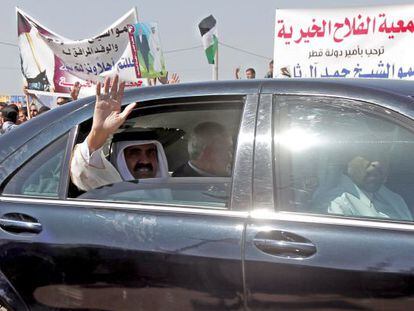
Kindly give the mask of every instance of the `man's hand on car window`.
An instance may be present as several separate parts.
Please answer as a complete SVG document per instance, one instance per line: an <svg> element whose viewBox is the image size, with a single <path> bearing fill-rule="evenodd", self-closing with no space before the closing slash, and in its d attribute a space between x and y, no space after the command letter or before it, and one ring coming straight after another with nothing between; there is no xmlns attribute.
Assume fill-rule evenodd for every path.
<svg viewBox="0 0 414 311"><path fill-rule="evenodd" d="M92 152L102 147L108 137L117 131L124 122L135 106L135 102L129 105L121 113L121 105L125 86L125 82L118 83L119 81L118 75L116 75L111 86L111 80L108 76L104 82L103 93L101 93L101 83L98 81L96 88L96 100L93 118L93 122L91 131L88 136L87 141L90 152Z"/></svg>

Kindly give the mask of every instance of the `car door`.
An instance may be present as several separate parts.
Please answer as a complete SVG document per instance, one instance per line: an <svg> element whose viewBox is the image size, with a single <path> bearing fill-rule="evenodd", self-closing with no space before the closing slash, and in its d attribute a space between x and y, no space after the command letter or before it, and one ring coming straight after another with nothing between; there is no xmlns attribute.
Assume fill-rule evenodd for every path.
<svg viewBox="0 0 414 311"><path fill-rule="evenodd" d="M181 195L180 204L160 198L157 203L141 201L133 202L127 200L105 199L110 191L101 191L97 197L86 196L79 198L70 197L74 190L69 178L69 162L74 142L85 136L80 133L77 139L75 133L91 123L87 121L70 132L52 141L43 149L34 155L5 180L1 197L0 234L0 269L30 309L54 310L59 309L125 310L242 309L244 305L244 291L242 273L241 252L244 224L251 202L252 168L254 129L258 96L249 96L231 100L210 97L200 105L200 99L195 100L194 111L198 111L200 118L215 118L230 121L226 116L233 113L230 107L238 107L238 119L232 177L226 179L226 198L216 203L222 194L213 182L194 183L191 178L174 184L182 193L191 193L188 203ZM165 125L168 108L161 110L158 103L153 111L163 111L161 117L147 108L138 108L134 113L142 123L163 121ZM182 105L178 101L169 111L173 114L180 114ZM201 188L201 199L195 201L193 192L188 190ZM144 186L156 193L163 185ZM187 114L191 113L190 105L187 100L184 106ZM186 119L186 125L194 121ZM9 164L17 161L9 158ZM216 183L222 182L213 178Z"/></svg>
<svg viewBox="0 0 414 311"><path fill-rule="evenodd" d="M253 197L254 207L246 229L244 258L247 296L247 306L252 309L265 309L274 310L297 309L317 310L321 309L396 310L408 310L414 307L414 237L413 210L414 168L412 164L414 140L413 121L394 112L368 102L340 98L317 96L275 96L263 93L260 103L256 137L255 162ZM356 169L362 163L373 163L379 160L387 162L387 178L376 192L367 192L368 164L361 170ZM362 208L364 193L372 193L368 211ZM360 189L359 197L344 186L344 180L355 189ZM364 183L353 184L356 175L362 173ZM347 209L352 202L354 209Z"/></svg>

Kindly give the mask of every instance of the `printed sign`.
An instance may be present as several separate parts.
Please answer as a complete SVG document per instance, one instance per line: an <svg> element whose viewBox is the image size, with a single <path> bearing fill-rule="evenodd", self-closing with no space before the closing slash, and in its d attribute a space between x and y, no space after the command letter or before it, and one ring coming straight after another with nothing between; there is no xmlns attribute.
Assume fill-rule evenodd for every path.
<svg viewBox="0 0 414 311"><path fill-rule="evenodd" d="M137 77L148 78L157 78L166 76L165 62L161 47L157 23L139 23L130 26L130 36L133 58L134 56L134 63L137 64L136 69L136 73Z"/></svg>
<svg viewBox="0 0 414 311"><path fill-rule="evenodd" d="M63 37L47 29L21 10L17 8L18 38L21 60L21 69L29 92L36 93L44 92L63 93L68 93L75 82L79 81L82 87L80 96L94 94L95 84L99 81L103 81L106 76L113 76L117 73L122 80L127 81L127 87L135 87L146 84L146 80L136 78L135 66L130 44L128 30L128 25L137 23L137 19L135 9L130 11L99 35L89 39L75 41Z"/></svg>
<svg viewBox="0 0 414 311"><path fill-rule="evenodd" d="M282 77L288 74L292 77L299 78L375 78L398 79L414 79L414 67L413 58L409 47L414 46L414 5L399 5L397 6L385 6L357 8L304 10L276 10L274 57L274 77Z"/></svg>

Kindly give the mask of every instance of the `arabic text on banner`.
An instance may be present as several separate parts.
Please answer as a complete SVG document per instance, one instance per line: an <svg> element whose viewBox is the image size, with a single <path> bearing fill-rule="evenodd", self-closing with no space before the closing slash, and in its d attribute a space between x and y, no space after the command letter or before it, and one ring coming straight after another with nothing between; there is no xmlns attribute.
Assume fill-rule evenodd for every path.
<svg viewBox="0 0 414 311"><path fill-rule="evenodd" d="M82 84L81 95L94 94L94 84L99 81L103 81L106 76L113 76L117 73L123 81L127 81L127 87L137 87L147 82L136 77L135 66L129 39L128 25L137 23L135 8L123 16L99 35L89 39L75 41L63 37L47 29L21 10L17 8L18 40L21 58L21 69L29 90L35 91L61 93L69 93L74 83L78 81Z"/></svg>
<svg viewBox="0 0 414 311"><path fill-rule="evenodd" d="M274 77L284 77L283 73L289 72L291 77L302 78L329 77L365 78L414 79L414 63L411 48L414 44L414 5L399 5L393 6L313 10L289 10L277 9L276 14L274 54Z"/></svg>

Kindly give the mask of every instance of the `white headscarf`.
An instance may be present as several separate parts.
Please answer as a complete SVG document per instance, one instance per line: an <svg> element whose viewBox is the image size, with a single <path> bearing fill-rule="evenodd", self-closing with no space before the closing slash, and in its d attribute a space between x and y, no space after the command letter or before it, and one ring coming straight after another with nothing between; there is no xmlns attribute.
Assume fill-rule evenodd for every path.
<svg viewBox="0 0 414 311"><path fill-rule="evenodd" d="M127 181L135 179L128 168L126 162L124 154L124 150L128 147L149 144L153 144L157 147L157 152L158 168L156 173L155 178L169 178L168 168L168 164L166 156L162 145L159 141L153 140L140 140L138 141L123 141L115 142L112 147L113 148L111 158L112 163L117 169L122 178Z"/></svg>

